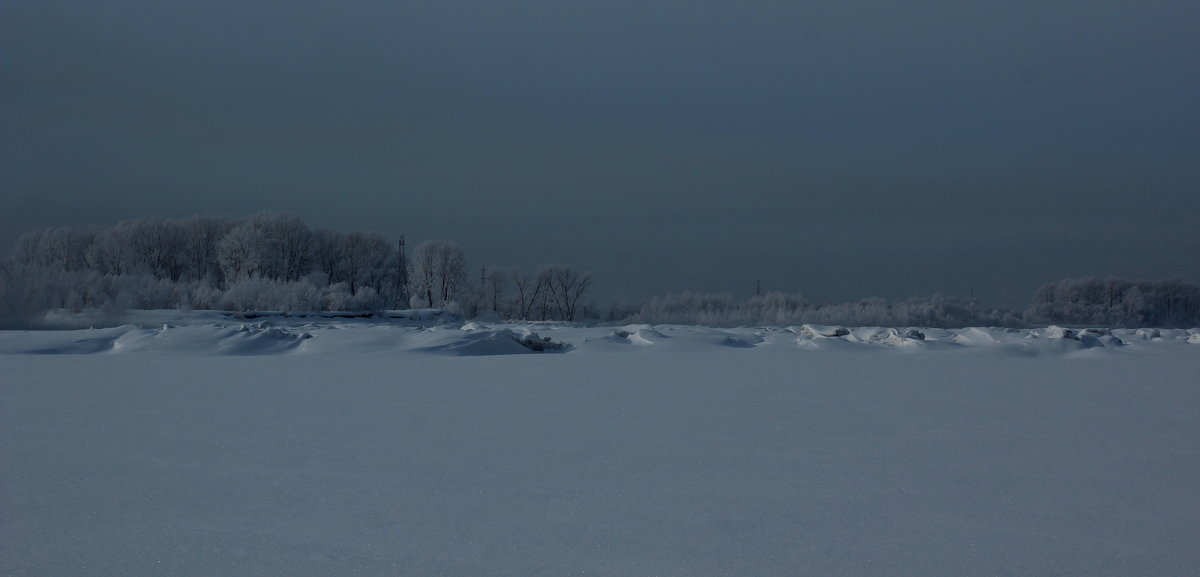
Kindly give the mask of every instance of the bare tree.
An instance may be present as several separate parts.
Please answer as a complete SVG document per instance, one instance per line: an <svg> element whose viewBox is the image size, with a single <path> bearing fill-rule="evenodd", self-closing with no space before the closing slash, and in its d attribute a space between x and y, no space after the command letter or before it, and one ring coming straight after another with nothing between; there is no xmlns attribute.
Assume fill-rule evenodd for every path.
<svg viewBox="0 0 1200 577"><path fill-rule="evenodd" d="M253 217L249 220L261 233L275 252L270 277L290 282L297 281L311 270L313 258L313 235L308 226L297 215L262 213Z"/></svg>
<svg viewBox="0 0 1200 577"><path fill-rule="evenodd" d="M443 240L427 240L414 247L411 263L414 270L411 280L415 283L417 294L421 295L430 307L443 307L456 299L466 283L466 263L465 252L458 244Z"/></svg>
<svg viewBox="0 0 1200 577"><path fill-rule="evenodd" d="M426 244L432 241L426 241L416 246L409 262L413 269L410 280L415 286L415 295L422 298L426 307L434 307L437 275L436 264L437 260L434 250Z"/></svg>
<svg viewBox="0 0 1200 577"><path fill-rule="evenodd" d="M179 229L173 222L164 219L147 217L119 223L118 227L124 225L130 230L126 237L134 262L133 269L140 269L162 279L178 280L182 270L178 256L181 252Z"/></svg>
<svg viewBox="0 0 1200 577"><path fill-rule="evenodd" d="M481 290L486 309L499 313L501 312L503 297L510 279L508 272L503 269L496 267L487 270L483 276L483 283Z"/></svg>
<svg viewBox="0 0 1200 577"><path fill-rule="evenodd" d="M543 309L544 318L548 309L553 309L557 319L571 321L575 320L578 314L580 301L590 287L592 279L590 272L581 273L569 265L561 264L542 265L538 274L539 284L544 285L546 298Z"/></svg>
<svg viewBox="0 0 1200 577"><path fill-rule="evenodd" d="M129 236L130 232L129 228L121 223L114 227L102 229L95 238L93 243L88 249L85 257L90 268L105 276L119 276L128 272L131 265Z"/></svg>
<svg viewBox="0 0 1200 577"><path fill-rule="evenodd" d="M355 232L344 236L341 243L342 264L345 272L345 280L348 284L352 295L357 295L364 286L381 287L390 270L390 265L394 259L394 250L389 242L381 235L374 233Z"/></svg>
<svg viewBox="0 0 1200 577"><path fill-rule="evenodd" d="M181 232L181 259L188 263L183 276L183 280L198 281L206 279L219 280L220 266L218 259L218 245L222 237L232 228L233 224L231 220L223 218L195 216L185 220L180 224Z"/></svg>
<svg viewBox="0 0 1200 577"><path fill-rule="evenodd" d="M325 274L327 284L332 285L344 281L341 264L341 248L344 242L345 234L335 231L322 229L313 232L313 265L315 270Z"/></svg>
<svg viewBox="0 0 1200 577"><path fill-rule="evenodd" d="M518 315L520 319L524 320L528 319L538 301L544 297L544 286L541 277L532 277L517 267L511 270L511 278L516 290L516 302Z"/></svg>

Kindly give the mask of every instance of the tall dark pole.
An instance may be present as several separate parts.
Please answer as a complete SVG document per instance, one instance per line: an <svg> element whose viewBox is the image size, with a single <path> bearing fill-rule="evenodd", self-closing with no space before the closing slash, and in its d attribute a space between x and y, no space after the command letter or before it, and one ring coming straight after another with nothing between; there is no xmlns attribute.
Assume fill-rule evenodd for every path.
<svg viewBox="0 0 1200 577"><path fill-rule="evenodd" d="M398 269L396 293L397 308L403 309L407 309L409 305L408 277L407 270L405 236L401 235L398 242Z"/></svg>

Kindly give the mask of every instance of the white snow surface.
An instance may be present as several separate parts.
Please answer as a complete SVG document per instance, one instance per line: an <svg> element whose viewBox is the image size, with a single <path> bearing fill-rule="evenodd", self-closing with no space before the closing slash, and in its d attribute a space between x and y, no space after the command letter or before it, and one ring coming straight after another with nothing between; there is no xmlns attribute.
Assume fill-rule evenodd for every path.
<svg viewBox="0 0 1200 577"><path fill-rule="evenodd" d="M871 327L710 328L681 326L593 327L536 323L448 323L439 315L365 319L267 317L242 320L218 313L150 312L116 328L51 331L0 331L0 575L242 575L687 575L1194 575L1200 564L1200 336L1200 331Z"/></svg>

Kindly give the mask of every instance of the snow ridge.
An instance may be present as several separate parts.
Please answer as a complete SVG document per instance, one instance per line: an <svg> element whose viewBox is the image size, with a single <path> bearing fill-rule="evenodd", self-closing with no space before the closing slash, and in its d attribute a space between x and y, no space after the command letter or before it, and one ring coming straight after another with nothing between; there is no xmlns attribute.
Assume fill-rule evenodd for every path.
<svg viewBox="0 0 1200 577"><path fill-rule="evenodd" d="M562 323L513 322L485 324L477 322L459 323L447 316L423 314L356 318L323 316L307 317L255 315L251 323L222 313L147 311L133 317L134 323L111 328L55 331L0 331L0 354L116 354L169 352L223 355L256 355L325 353L344 354L380 351L405 352L458 356L563 353L575 354L603 350L697 350L712 346L741 349L790 347L800 350L886 349L920 350L995 349L1002 352L1032 354L1064 354L1095 349L1112 350L1131 345L1177 342L1200 344L1200 329L1126 329L1049 327L1030 329L983 327L948 329L913 327L855 327L816 325L773 327L715 328L681 325L630 325L614 328Z"/></svg>

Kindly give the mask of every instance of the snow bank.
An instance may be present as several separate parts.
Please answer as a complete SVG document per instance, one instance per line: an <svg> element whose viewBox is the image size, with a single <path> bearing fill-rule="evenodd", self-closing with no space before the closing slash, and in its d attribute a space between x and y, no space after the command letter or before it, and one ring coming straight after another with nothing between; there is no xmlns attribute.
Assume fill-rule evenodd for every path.
<svg viewBox="0 0 1200 577"><path fill-rule="evenodd" d="M1079 351L1116 349L1131 344L1145 346L1170 342L1200 343L1200 330L1074 328L1055 326L1033 329L974 327L959 329L936 329L912 327L853 327L808 324L796 327L753 327L725 329L679 325L629 325L617 328L580 326L563 323L483 323L475 321L460 325L451 317L419 311L393 316L384 315L364 317L257 315L248 320L226 313L190 313L149 311L134 319L142 322L104 329L45 331L0 331L0 353L73 354L107 354L187 351L200 354L237 355L306 354L350 354L367 352L418 353L469 356L598 350L614 345L678 352L694 351L714 346L749 350L766 346L811 350L900 349L944 350L994 348L1001 352L1038 355L1071 354Z"/></svg>

